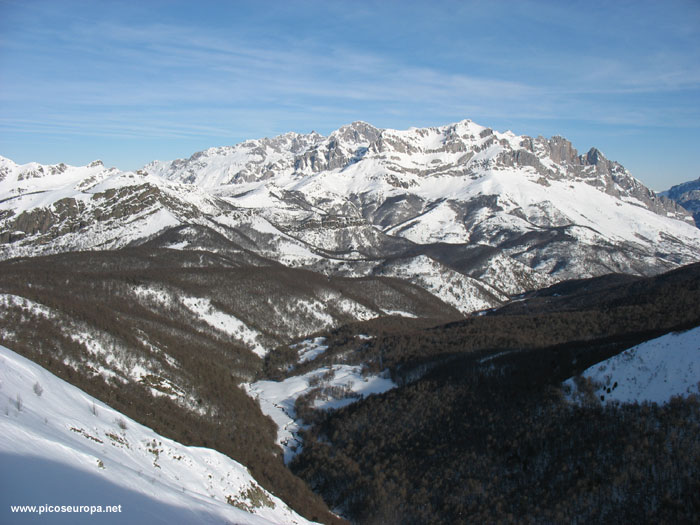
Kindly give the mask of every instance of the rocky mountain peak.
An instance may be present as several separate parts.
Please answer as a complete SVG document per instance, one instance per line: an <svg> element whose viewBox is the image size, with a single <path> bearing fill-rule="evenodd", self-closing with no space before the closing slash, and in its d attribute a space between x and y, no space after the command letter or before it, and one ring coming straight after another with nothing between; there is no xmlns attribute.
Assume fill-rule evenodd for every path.
<svg viewBox="0 0 700 525"><path fill-rule="evenodd" d="M597 148L593 147L586 153L585 159L586 163L590 165L598 165L608 160Z"/></svg>
<svg viewBox="0 0 700 525"><path fill-rule="evenodd" d="M541 184L549 184L555 180L579 180L617 198L633 198L649 209L661 214L669 213L682 220L692 220L683 209L665 199L660 199L635 179L618 163L608 160L600 150L593 148L581 156L569 140L560 136L534 138L498 132L468 120L435 128L413 128L403 131L380 129L360 120L341 127L325 137L315 132L307 134L288 133L275 137L247 141L239 145L212 149L197 153L185 160L181 159L167 163L150 163L144 171L168 178L209 188L266 181L277 183L289 176L305 177L335 170L345 170L356 164L364 166L363 173L374 173L373 177L382 177L390 187L407 189L420 184L420 177L438 177L442 175L479 177L494 169L534 170Z"/></svg>
<svg viewBox="0 0 700 525"><path fill-rule="evenodd" d="M197 152L188 158L166 162L154 161L135 173L121 173L98 166L77 168L66 166L16 165L10 161L0 161L0 228L7 233L0 240L0 258L72 249L113 248L151 236L164 229L189 224L203 224L257 254L287 264L319 266L332 273L341 260L373 272L384 257L423 257L418 265L448 264L450 272L482 280L494 288L484 296L495 297L554 279L613 272L648 273L696 259L700 249L700 233L680 221L692 221L688 213L670 200L658 196L595 148L580 156L568 139L519 136L464 121L446 126L403 130L380 129L363 122L353 122L327 135L290 133ZM504 282L503 272L519 276ZM458 291L448 299L458 306Z"/></svg>
<svg viewBox="0 0 700 525"><path fill-rule="evenodd" d="M337 140L343 144L363 146L367 147L373 142L377 141L381 135L381 130L363 121L356 121L348 125L343 126L329 135L329 140Z"/></svg>
<svg viewBox="0 0 700 525"><path fill-rule="evenodd" d="M570 141L563 137L559 136L554 136L549 139L539 136L534 142L544 147L547 156L556 164L575 164L579 154ZM526 143L532 144L532 138Z"/></svg>
<svg viewBox="0 0 700 525"><path fill-rule="evenodd" d="M700 191L700 178L686 182L676 185L665 191L660 194L675 200L681 199L684 194L691 194L696 195L696 192Z"/></svg>

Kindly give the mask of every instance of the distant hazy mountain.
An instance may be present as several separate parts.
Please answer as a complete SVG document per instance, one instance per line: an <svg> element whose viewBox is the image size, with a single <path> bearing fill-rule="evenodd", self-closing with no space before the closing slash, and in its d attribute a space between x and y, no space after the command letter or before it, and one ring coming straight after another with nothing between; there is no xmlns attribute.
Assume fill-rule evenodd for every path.
<svg viewBox="0 0 700 525"><path fill-rule="evenodd" d="M692 214L696 224L700 228L700 177L696 180L687 182L676 185L660 194L676 202Z"/></svg>

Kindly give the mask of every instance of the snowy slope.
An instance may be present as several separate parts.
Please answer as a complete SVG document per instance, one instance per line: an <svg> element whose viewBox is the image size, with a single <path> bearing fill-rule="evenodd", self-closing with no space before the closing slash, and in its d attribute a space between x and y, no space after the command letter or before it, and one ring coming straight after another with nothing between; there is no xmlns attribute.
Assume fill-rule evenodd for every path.
<svg viewBox="0 0 700 525"><path fill-rule="evenodd" d="M0 521L4 523L36 522L36 514L11 514L10 505L121 505L121 514L99 514L99 522L130 523L181 523L300 524L309 522L289 509L283 502L260 487L244 466L213 450L182 445L153 432L54 376L39 366L4 347L0 347L0 455L3 464ZM95 522L97 515L72 514L45 514L40 518L51 523Z"/></svg>
<svg viewBox="0 0 700 525"><path fill-rule="evenodd" d="M170 182L143 172L121 172L114 168L107 169L98 161L82 167L64 165L44 166L34 163L18 165L8 159L0 158L0 258L89 249L114 249L153 235L165 229L191 222L202 222L202 214L217 214L218 207L215 199L194 187Z"/></svg>
<svg viewBox="0 0 700 525"><path fill-rule="evenodd" d="M670 333L656 339L642 343L586 370L581 376L593 382L596 397L607 403L614 402L630 403L637 402L645 402L666 403L674 396L700 395L700 327L680 333ZM571 392L575 399L578 392L575 381L572 377L564 383L565 390Z"/></svg>
<svg viewBox="0 0 700 525"><path fill-rule="evenodd" d="M608 272L652 273L697 260L700 252L700 236L686 210L648 190L623 167L594 148L581 156L566 139L518 136L510 132L500 133L467 120L437 128L379 129L358 121L321 138L318 134L295 136L295 149L289 149L289 136L251 141L229 148L211 149L181 160L147 165L145 171L205 188L237 206L251 209L264 216L311 247L347 253L347 257L361 257L358 245L371 246L380 240L359 229L356 237L340 237L327 228L322 233L299 225L320 223L325 218L343 217L351 228L364 222L387 235L421 245L444 243L494 247L510 259L507 266L525 266L538 274L533 282L599 275ZM500 283L488 266L483 268L487 285L515 294L522 289L507 281Z"/></svg>
<svg viewBox="0 0 700 525"><path fill-rule="evenodd" d="M0 157L0 259L77 250L112 249L143 242L166 229L189 224L210 228L239 248L289 266L303 267L329 275L364 276L375 274L400 277L435 294L464 313L501 304L504 297L567 279L596 276L613 272L650 275L700 260L700 230L694 227L691 215L677 204L650 191L621 166L594 148L580 155L566 139L521 136L499 132L466 120L446 126L403 130L381 129L356 121L325 136L291 133L198 152L186 159L152 162L136 172L120 172L96 162L85 167L22 165ZM203 250L197 242L163 244L170 249Z"/></svg>
<svg viewBox="0 0 700 525"><path fill-rule="evenodd" d="M268 415L278 426L278 444L283 448L285 463L289 463L301 450L302 442L298 432L303 426L303 422L296 413L295 404L299 398L306 397L313 408L323 410L340 408L369 395L382 393L397 386L394 382L382 375L363 375L361 366L337 365L329 365L304 374L289 377L282 381L269 381L265 380L243 385L250 396L257 400L264 414ZM327 349L324 338L316 338L304 341L294 346L299 353L299 362L313 360Z"/></svg>

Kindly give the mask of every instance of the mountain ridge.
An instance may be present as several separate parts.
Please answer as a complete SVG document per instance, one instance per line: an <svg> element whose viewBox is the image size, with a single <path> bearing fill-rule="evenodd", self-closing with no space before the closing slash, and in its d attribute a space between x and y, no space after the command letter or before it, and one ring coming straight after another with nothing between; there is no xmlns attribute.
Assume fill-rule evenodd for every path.
<svg viewBox="0 0 700 525"><path fill-rule="evenodd" d="M700 178L676 185L660 194L676 202L691 213L697 226L700 227Z"/></svg>
<svg viewBox="0 0 700 525"><path fill-rule="evenodd" d="M122 172L96 161L84 167L28 165L19 166L7 159L0 160L0 259L80 250L114 249L151 242L168 230L190 225L209 229L258 258L317 272L347 277L378 276L402 278L420 286L463 313L500 305L508 296L569 279L616 273L650 275L699 260L700 234L686 210L650 190L594 147L581 156L564 137L537 138L501 133L467 120L441 127L383 130L361 121L344 126L328 135L291 133L198 152L185 159L163 162L155 161L134 172ZM164 246L201 251L194 238Z"/></svg>
<svg viewBox="0 0 700 525"><path fill-rule="evenodd" d="M476 425L486 422L484 410L497 400L503 430L491 436L503 452L529 423L509 403L536 388L525 407L541 424L540 400L569 428L571 412L545 387L645 339L698 321L696 307L700 234L682 208L652 192L595 147L580 155L566 139L516 136L465 121L440 127L382 130L362 121L346 125L328 135L291 133L198 152L186 159L148 164L138 171L123 172L95 161L86 166L18 164L0 157L0 342L162 433L185 443L211 446L247 465L261 487L278 495L309 519L340 522L308 488L329 495L322 482L326 463L347 474L343 445L332 432L323 437L323 426L367 409L384 418L388 429L413 409L397 415L382 399L430 398L412 420L406 443L387 452L395 455L416 439L440 482L439 460L448 449L459 464L470 463L440 436L438 414L456 410L453 424L474 413ZM283 466L302 442L310 447L297 458L308 487ZM348 516L360 515L345 504L359 499L330 496L330 502ZM352 402L357 406L336 416L314 409ZM394 506L410 504L382 497L374 520ZM410 512L432 518L442 507L430 509L421 503ZM385 469L398 488L414 490L394 470ZM270 379L287 381L280 396L269 391ZM324 450L333 441L340 463L328 462ZM322 438L303 437L299 416ZM474 428L461 427L455 435L466 436ZM460 504L448 511L462 517ZM351 491L362 499L372 491ZM481 512L495 507L485 500ZM371 503L361 513L377 511ZM436 495L452 494L445 486Z"/></svg>
<svg viewBox="0 0 700 525"><path fill-rule="evenodd" d="M541 175L562 176L562 165L568 165L570 173L579 168L595 167L595 174L617 174L614 181L604 181L606 191L616 191L614 184L623 184L623 189L633 189L639 197L656 200L652 191L647 189L618 163L609 160L595 146L581 156L568 140L558 135L548 139L541 136L534 138L524 135L518 136L509 131L501 133L468 120L437 127L400 130L376 128L361 120L344 126L324 137L314 132L307 135L287 133L276 137L250 140L234 146L207 149L193 154L190 158L164 162L154 161L143 167L144 171L182 180L182 167L210 156L223 155L234 157L226 174L239 165L242 155L238 155L240 149L253 149L252 154L262 156L261 160L250 159L230 180L188 177L189 181L206 187L221 186L242 180L251 181L241 176L252 168L263 166L257 171L258 179L266 177L266 169L272 167L275 160L279 171L281 159L271 155L270 162L264 163L265 148L271 148L274 153L281 153L280 146L289 142L290 134L297 147L288 149L294 154L294 161L285 168L292 167L294 173L306 173L346 167L373 153L415 153L458 152L479 153L497 143L504 148L495 156L495 164L500 167L518 164L536 168ZM659 198L655 208L677 213L677 207L666 200ZM457 159L469 169L475 169L463 155ZM475 160L494 163L494 156ZM587 177L594 186L602 184L593 177ZM186 171L192 175L192 169L188 167ZM344 157L338 153L347 153Z"/></svg>

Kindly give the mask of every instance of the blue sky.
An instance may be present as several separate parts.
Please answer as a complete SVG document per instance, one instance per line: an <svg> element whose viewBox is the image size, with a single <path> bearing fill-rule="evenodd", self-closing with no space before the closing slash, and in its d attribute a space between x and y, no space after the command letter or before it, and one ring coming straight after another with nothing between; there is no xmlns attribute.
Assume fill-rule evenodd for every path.
<svg viewBox="0 0 700 525"><path fill-rule="evenodd" d="M198 150L291 131L327 133L357 119L388 128L441 125L468 118L482 125L523 134L567 137L581 153L594 146L625 166L650 187L659 190L700 176L696 158L700 149L700 2L692 0L588 2L534 1L331 1L162 1L0 0L0 154L19 162L85 164L97 158L120 169L135 169L152 160L186 157Z"/></svg>

